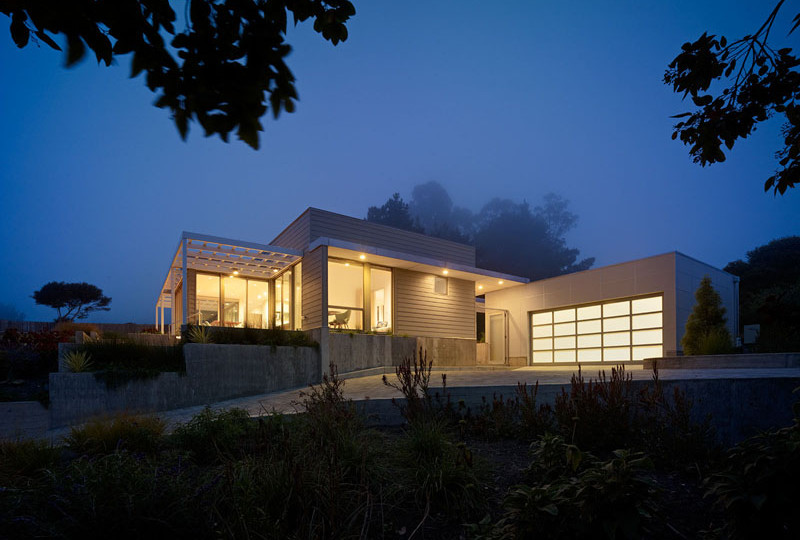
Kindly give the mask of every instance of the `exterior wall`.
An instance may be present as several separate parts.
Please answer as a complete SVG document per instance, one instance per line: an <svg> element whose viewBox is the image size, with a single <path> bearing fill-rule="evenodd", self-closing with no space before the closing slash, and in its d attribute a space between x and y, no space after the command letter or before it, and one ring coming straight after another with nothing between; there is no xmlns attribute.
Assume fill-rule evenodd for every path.
<svg viewBox="0 0 800 540"><path fill-rule="evenodd" d="M326 309L324 283L327 272L327 247L323 246L304 256L302 262L302 307L303 321L302 325L304 330L321 327L327 324L327 317L322 316Z"/></svg>
<svg viewBox="0 0 800 540"><path fill-rule="evenodd" d="M321 237L334 238L339 240L381 248L386 248L396 251L475 267L475 247L428 236L423 234L411 232L313 208L307 210L310 220L310 242ZM281 246L280 241L293 238L288 229L276 238L274 243Z"/></svg>
<svg viewBox="0 0 800 540"><path fill-rule="evenodd" d="M311 209L308 209L302 214L274 239L270 244L283 247L300 250L304 250L309 246L310 240L310 221Z"/></svg>
<svg viewBox="0 0 800 540"><path fill-rule="evenodd" d="M670 354L676 347L675 252L657 256L538 281L486 294L486 308L505 310L508 315L508 357L511 365L519 365L524 358L526 363L530 363L530 329L529 312L652 293L663 293L663 340L665 353Z"/></svg>
<svg viewBox="0 0 800 540"><path fill-rule="evenodd" d="M708 275L711 279L713 287L721 296L726 312L728 329L733 337L738 335L738 311L739 301L737 277L680 253L676 253L676 293L677 301L675 326L677 330L676 337L677 351L683 351L680 342L685 332L685 326L695 304L695 299L694 295L704 276Z"/></svg>
<svg viewBox="0 0 800 540"><path fill-rule="evenodd" d="M187 304L186 308L187 312L187 323L192 324L197 324L197 319L193 320L193 315L196 315L197 310L196 287L197 270L192 269L187 269ZM178 300L182 302L182 299Z"/></svg>
<svg viewBox="0 0 800 540"><path fill-rule="evenodd" d="M475 286L473 281L448 278L448 290L446 295L434 293L434 275L400 269L393 269L394 308L394 334L401 335L436 337L451 337L475 340L476 334Z"/></svg>

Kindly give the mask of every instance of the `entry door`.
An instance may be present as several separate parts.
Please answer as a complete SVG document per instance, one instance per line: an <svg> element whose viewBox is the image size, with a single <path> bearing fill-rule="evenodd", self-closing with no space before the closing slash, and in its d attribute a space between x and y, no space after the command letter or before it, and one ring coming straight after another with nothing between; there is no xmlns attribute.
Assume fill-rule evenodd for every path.
<svg viewBox="0 0 800 540"><path fill-rule="evenodd" d="M491 314L489 317L489 363L494 364L505 364L505 314Z"/></svg>

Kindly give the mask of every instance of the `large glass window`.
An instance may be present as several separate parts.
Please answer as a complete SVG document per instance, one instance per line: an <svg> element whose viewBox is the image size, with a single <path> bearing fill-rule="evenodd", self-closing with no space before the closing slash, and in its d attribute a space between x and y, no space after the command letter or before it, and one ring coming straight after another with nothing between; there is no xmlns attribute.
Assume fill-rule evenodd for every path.
<svg viewBox="0 0 800 540"><path fill-rule="evenodd" d="M287 329L291 328L292 321L293 289L293 270L288 270L275 279L275 326Z"/></svg>
<svg viewBox="0 0 800 540"><path fill-rule="evenodd" d="M328 325L332 328L352 329L363 330L364 283L363 265L354 262L329 259L328 264Z"/></svg>
<svg viewBox="0 0 800 540"><path fill-rule="evenodd" d="M371 330L378 332L391 332L392 310L392 277L391 270L376 268L370 268L370 275L371 297Z"/></svg>
<svg viewBox="0 0 800 540"><path fill-rule="evenodd" d="M297 330L302 329L302 263L298 263L294 268L294 299L293 303L294 311L294 329Z"/></svg>
<svg viewBox="0 0 800 540"><path fill-rule="evenodd" d="M195 289L196 297L196 304L194 312L189 314L188 321L190 324L211 325L218 325L220 320L219 306L220 294L220 279L219 275L211 275L198 273L196 276L196 285Z"/></svg>
<svg viewBox="0 0 800 540"><path fill-rule="evenodd" d="M255 280L247 280L247 319L246 323L248 327L262 329L268 328L268 321L269 291L268 282Z"/></svg>
<svg viewBox="0 0 800 540"><path fill-rule="evenodd" d="M531 314L531 356L534 363L547 362L618 362L643 359L648 357L661 356L663 347L663 300L661 295L612 301L594 305L565 308Z"/></svg>
<svg viewBox="0 0 800 540"><path fill-rule="evenodd" d="M223 324L227 327L243 327L245 320L247 281L248 280L231 276L227 276L222 279L224 300L223 305Z"/></svg>

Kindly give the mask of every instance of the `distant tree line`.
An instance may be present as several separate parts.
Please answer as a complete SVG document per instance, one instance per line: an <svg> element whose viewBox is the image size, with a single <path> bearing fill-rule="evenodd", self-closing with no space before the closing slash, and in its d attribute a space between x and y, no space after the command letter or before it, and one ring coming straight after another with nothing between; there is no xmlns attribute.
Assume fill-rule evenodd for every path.
<svg viewBox="0 0 800 540"><path fill-rule="evenodd" d="M476 213L454 205L446 189L437 182L432 181L413 187L411 201L405 202L397 192L381 206L373 206L368 209L366 220L475 246L477 267L535 279L540 279L587 269L594 265L594 257L579 259L580 251L567 246L564 235L576 226L578 216L568 210L568 201L555 194L545 195L541 206L532 207L525 201L518 203L508 199L493 198Z"/></svg>

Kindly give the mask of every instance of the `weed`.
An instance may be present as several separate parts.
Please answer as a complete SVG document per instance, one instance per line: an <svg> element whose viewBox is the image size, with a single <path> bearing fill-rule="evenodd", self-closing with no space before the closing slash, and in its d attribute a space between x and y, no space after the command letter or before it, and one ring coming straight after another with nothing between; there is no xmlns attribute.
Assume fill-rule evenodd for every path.
<svg viewBox="0 0 800 540"><path fill-rule="evenodd" d="M81 426L73 427L65 440L66 444L73 450L80 453L90 455L99 455L113 453L121 451L152 453L159 449L165 429L165 421L153 416L141 416L122 413L112 417L93 420Z"/></svg>
<svg viewBox="0 0 800 540"><path fill-rule="evenodd" d="M197 462L203 464L218 462L229 457L234 457L238 455L242 439L254 433L257 428L256 423L251 420L246 410L233 408L226 410L215 411L207 406L203 411L195 416L187 423L177 427L170 438L172 444L180 450L189 451Z"/></svg>
<svg viewBox="0 0 800 540"><path fill-rule="evenodd" d="M22 477L28 478L39 476L45 471L52 468L58 461L60 453L60 449L54 447L48 442L29 439L16 441L0 441L0 485L8 487L16 483L15 479Z"/></svg>
<svg viewBox="0 0 800 540"><path fill-rule="evenodd" d="M390 382L385 374L382 379L384 384L402 393L405 399L405 404L400 404L393 398L393 403L399 407L404 418L409 422L425 419L435 414L452 412L447 387L446 374L442 374L442 394L431 392L430 383L433 361L428 361L426 352L420 347L419 352L412 358L406 357L396 368L397 382Z"/></svg>

